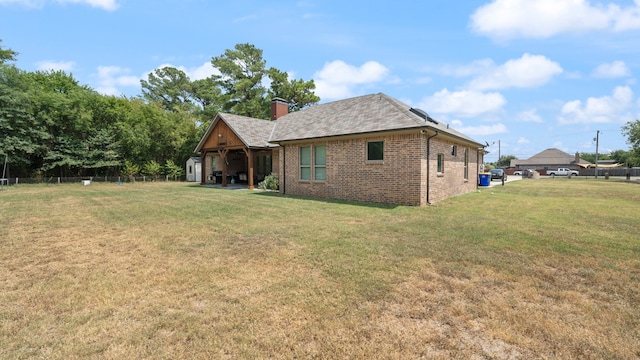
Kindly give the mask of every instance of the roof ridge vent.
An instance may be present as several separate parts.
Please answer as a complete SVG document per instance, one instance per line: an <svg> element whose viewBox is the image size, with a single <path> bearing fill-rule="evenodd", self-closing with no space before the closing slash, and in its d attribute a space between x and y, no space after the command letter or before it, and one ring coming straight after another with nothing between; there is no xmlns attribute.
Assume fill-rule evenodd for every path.
<svg viewBox="0 0 640 360"><path fill-rule="evenodd" d="M431 122L435 124L438 124L438 122L429 116L429 114L424 111L425 110L414 108L410 108L410 112L414 113L415 114L425 120Z"/></svg>

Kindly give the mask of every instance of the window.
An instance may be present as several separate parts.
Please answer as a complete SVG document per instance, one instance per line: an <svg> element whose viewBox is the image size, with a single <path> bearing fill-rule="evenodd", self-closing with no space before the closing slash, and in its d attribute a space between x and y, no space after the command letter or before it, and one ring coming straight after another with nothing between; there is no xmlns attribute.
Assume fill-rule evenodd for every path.
<svg viewBox="0 0 640 360"><path fill-rule="evenodd" d="M314 180L322 181L326 180L326 146L314 146L314 166L313 170L314 174Z"/></svg>
<svg viewBox="0 0 640 360"><path fill-rule="evenodd" d="M451 154L454 158L455 157L457 156L457 147L456 145L452 145L451 150Z"/></svg>
<svg viewBox="0 0 640 360"><path fill-rule="evenodd" d="M384 159L384 142L382 141L376 141L374 142L367 142L367 161L383 161Z"/></svg>
<svg viewBox="0 0 640 360"><path fill-rule="evenodd" d="M464 179L467 180L468 178L468 150L466 147L464 150Z"/></svg>
<svg viewBox="0 0 640 360"><path fill-rule="evenodd" d="M268 175L271 174L272 170L272 166L271 155L259 155L255 158L257 163L255 167L256 171L256 174L258 178L263 178Z"/></svg>
<svg viewBox="0 0 640 360"><path fill-rule="evenodd" d="M443 173L444 169L444 154L437 154L437 173Z"/></svg>
<svg viewBox="0 0 640 360"><path fill-rule="evenodd" d="M311 147L300 147L300 180L311 180Z"/></svg>
<svg viewBox="0 0 640 360"><path fill-rule="evenodd" d="M326 181L326 146L308 146L300 148L300 180L304 180L308 181L313 179L315 181Z"/></svg>

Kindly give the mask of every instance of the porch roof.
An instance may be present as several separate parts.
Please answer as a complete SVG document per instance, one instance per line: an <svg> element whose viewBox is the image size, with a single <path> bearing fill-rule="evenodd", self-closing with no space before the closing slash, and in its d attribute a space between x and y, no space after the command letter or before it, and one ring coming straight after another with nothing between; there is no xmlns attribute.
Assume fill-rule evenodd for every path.
<svg viewBox="0 0 640 360"><path fill-rule="evenodd" d="M244 145L250 148L261 148L274 147L278 145L267 143L275 125L273 121L259 119L238 115L226 113L218 113L208 128L195 150L196 153L200 151L218 122L222 121L240 138Z"/></svg>

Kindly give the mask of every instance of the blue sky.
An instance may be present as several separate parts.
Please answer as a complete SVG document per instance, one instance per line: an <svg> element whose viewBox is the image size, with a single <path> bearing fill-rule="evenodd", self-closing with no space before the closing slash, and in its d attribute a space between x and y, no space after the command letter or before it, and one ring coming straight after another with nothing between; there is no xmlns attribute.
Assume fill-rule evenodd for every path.
<svg viewBox="0 0 640 360"><path fill-rule="evenodd" d="M640 119L640 89L636 81L640 70L640 0L496 0L362 1L304 0L300 1L112 0L0 0L0 37L3 47L19 52L17 66L25 70L66 70L81 83L105 94L133 96L141 94L139 80L158 67L170 65L184 70L192 80L208 76L215 72L209 60L240 43L250 43L261 49L268 65L288 72L293 77L316 81L316 93L326 102L359 95L381 92L428 112L432 117L481 142L491 143L486 161L495 161L499 153L524 159L553 146L569 153L595 151L596 130L600 130L599 152L630 149L620 129L625 122Z"/></svg>

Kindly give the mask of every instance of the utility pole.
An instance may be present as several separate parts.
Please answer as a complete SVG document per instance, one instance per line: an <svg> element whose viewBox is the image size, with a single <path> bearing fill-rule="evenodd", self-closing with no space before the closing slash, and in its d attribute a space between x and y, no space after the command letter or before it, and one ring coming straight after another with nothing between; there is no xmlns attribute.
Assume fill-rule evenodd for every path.
<svg viewBox="0 0 640 360"><path fill-rule="evenodd" d="M598 174L598 153L599 135L600 130L597 130L596 139L595 137L596 143L595 162L595 177L597 180Z"/></svg>
<svg viewBox="0 0 640 360"><path fill-rule="evenodd" d="M501 147L500 140L498 140L498 146L499 144L498 149L499 147L498 154L498 161L500 161L501 157Z"/></svg>

